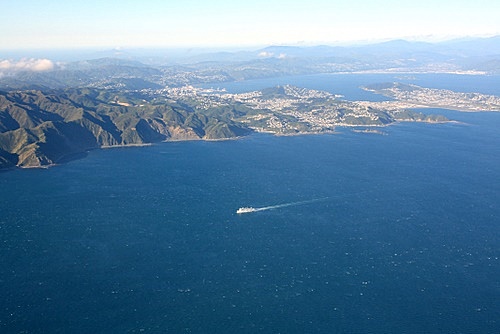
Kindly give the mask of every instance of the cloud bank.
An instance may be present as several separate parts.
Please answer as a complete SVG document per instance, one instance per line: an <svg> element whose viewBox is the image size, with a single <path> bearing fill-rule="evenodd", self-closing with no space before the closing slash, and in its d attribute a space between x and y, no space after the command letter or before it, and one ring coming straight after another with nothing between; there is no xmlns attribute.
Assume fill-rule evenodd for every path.
<svg viewBox="0 0 500 334"><path fill-rule="evenodd" d="M24 58L17 61L11 60L0 60L0 72L6 73L11 72L27 71L40 72L53 70L55 68L55 64L51 60L47 59Z"/></svg>

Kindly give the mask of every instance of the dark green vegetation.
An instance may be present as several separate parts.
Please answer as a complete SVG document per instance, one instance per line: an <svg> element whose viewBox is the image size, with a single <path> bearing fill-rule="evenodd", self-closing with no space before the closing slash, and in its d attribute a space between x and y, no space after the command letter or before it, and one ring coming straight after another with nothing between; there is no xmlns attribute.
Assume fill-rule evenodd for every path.
<svg viewBox="0 0 500 334"><path fill-rule="evenodd" d="M150 103L136 98L126 97L116 92L92 89L70 89L50 92L34 91L22 91L0 92L0 169L14 166L29 167L37 167L49 165L62 161L74 155L94 148L123 145L140 145L169 140L213 139L230 138L248 134L250 130L231 121L232 110L227 110L219 115L215 111L208 115L197 112L188 105L165 101Z"/></svg>

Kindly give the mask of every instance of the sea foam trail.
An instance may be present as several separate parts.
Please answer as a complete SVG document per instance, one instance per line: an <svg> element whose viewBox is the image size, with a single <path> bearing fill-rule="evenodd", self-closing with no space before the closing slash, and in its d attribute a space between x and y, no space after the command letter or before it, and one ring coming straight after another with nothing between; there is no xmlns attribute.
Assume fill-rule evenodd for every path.
<svg viewBox="0 0 500 334"><path fill-rule="evenodd" d="M329 198L327 197L323 198L296 202L294 202L287 203L275 205L263 207L253 208L241 208L236 212L239 213L248 213L262 211L270 210L275 209L292 206L303 205L321 201L326 200ZM247 209L242 211L239 211L243 209Z"/></svg>

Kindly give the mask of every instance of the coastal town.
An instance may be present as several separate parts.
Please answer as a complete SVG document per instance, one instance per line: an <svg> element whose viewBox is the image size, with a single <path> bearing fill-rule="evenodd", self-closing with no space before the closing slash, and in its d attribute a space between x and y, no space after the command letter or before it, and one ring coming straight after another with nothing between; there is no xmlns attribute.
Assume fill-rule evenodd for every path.
<svg viewBox="0 0 500 334"><path fill-rule="evenodd" d="M381 102L377 104L378 107L387 108L395 107L400 108L441 108L448 109L471 112L484 111L500 111L500 97L496 96L477 93L469 93L455 92L450 90L427 88L411 84L392 83L390 84L380 84L363 87L363 89L392 98L396 101Z"/></svg>
<svg viewBox="0 0 500 334"><path fill-rule="evenodd" d="M380 127L399 121L424 121L428 122L447 121L444 117L428 116L407 110L403 104L394 104L386 105L376 102L343 100L341 95L337 95L322 91L297 87L289 85L285 85L257 91L233 94L225 90L187 86L167 88L148 92L157 99L163 98L173 101L182 101L198 111L209 112L223 108L238 106L246 108L246 112L242 115L237 115L233 120L246 126L258 132L267 132L279 134L332 132L337 127Z"/></svg>

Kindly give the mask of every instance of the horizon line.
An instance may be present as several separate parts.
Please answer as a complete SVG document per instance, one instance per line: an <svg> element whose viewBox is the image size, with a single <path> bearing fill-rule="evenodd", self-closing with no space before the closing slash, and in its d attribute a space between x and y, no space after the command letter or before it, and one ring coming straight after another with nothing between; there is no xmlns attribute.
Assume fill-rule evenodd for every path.
<svg viewBox="0 0 500 334"><path fill-rule="evenodd" d="M450 36L414 36L394 37L352 40L320 41L306 41L286 42L266 43L232 44L185 44L159 45L108 45L54 46L34 46L10 47L4 48L3 52L36 51L82 51L87 50L91 51L102 50L166 50L205 49L243 49L262 48L276 46L310 47L319 46L346 47L364 46L389 42L394 41L404 41L412 43L421 43L436 44L463 40L486 39L500 37L500 33L494 33L492 34Z"/></svg>

